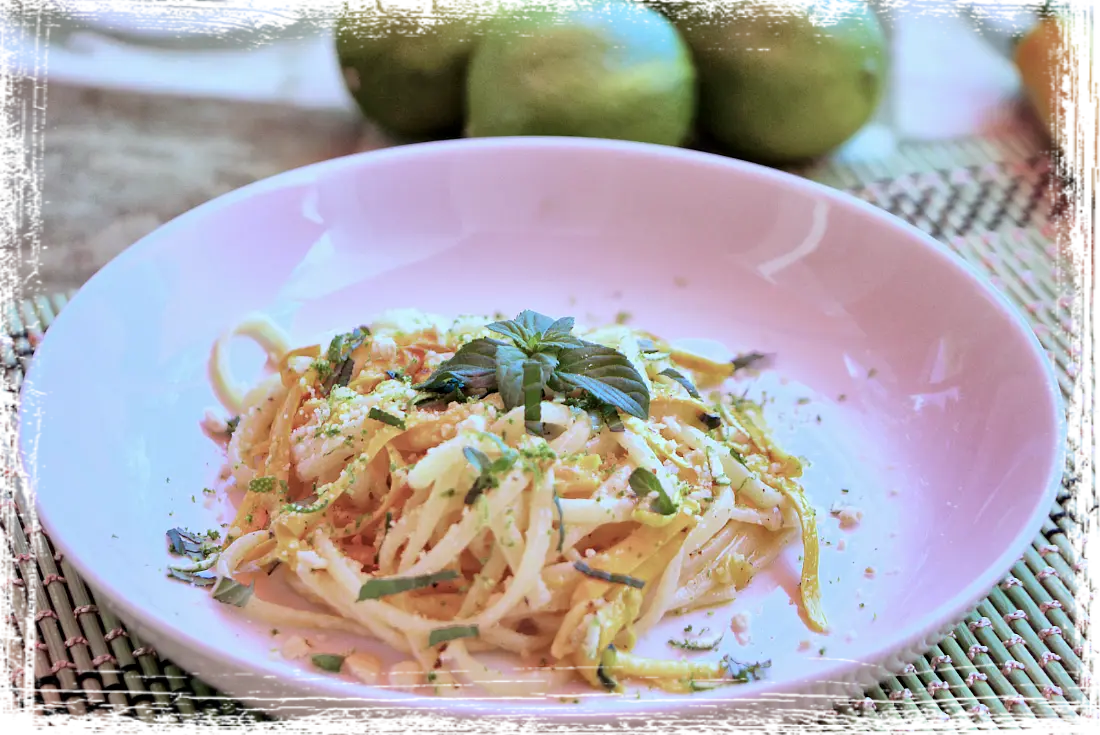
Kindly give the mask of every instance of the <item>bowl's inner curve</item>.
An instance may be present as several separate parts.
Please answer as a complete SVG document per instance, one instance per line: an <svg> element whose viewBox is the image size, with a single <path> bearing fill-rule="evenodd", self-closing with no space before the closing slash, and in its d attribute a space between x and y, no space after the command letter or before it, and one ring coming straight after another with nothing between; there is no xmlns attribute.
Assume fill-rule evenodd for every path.
<svg viewBox="0 0 1100 735"><path fill-rule="evenodd" d="M642 643L642 652L680 655L666 643L689 625L726 633L721 649L742 660L772 658L772 681L796 678L869 656L952 601L999 559L1007 542L1027 526L1050 479L1055 422L1046 375L1023 333L965 275L886 220L752 170L734 175L722 164L621 150L529 148L522 152L490 146L429 155L379 156L370 165L346 163L296 175L188 216L151 236L96 277L57 321L35 364L24 410L24 441L47 529L109 595L125 597L130 613L166 622L202 646L223 650L275 674L309 667L272 658L270 628L241 621L198 590L165 579L164 530L175 525L204 530L225 519L201 491L213 483L220 456L198 428L205 408L216 405L206 379L207 352L217 333L250 310L271 312L302 343L363 323L387 307L412 307L448 314L532 309L589 323L613 320L619 313L668 338L716 340L733 352L757 350L776 354L775 371L745 383L755 396L768 395L768 413L783 445L811 461L804 482L816 506L823 544L822 586L832 634L814 637L803 627L789 600L800 549L732 606L671 619ZM847 506L864 514L857 528L844 531L829 510ZM257 369L256 352L243 345L234 358L244 373ZM728 630L733 612L750 614L748 636Z"/></svg>

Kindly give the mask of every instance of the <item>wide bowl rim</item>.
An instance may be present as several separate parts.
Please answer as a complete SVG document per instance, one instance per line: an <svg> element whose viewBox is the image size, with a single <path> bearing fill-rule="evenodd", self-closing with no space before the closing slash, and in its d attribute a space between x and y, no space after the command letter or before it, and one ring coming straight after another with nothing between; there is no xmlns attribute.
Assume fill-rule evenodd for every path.
<svg viewBox="0 0 1100 735"><path fill-rule="evenodd" d="M1050 400L1054 430L1046 485L1037 496L1027 521L983 574L977 576L961 592L945 600L895 634L887 637L860 661L844 661L813 676L792 677L760 692L764 698L809 692L826 679L849 689L862 685L869 668L876 668L876 679L901 672L882 669L891 658L900 655L917 656L929 644L928 639L961 620L1015 564L1040 531L1062 481L1066 456L1067 422L1064 402L1053 364L1021 312L972 265L920 229L879 208L848 193L784 171L700 151L633 142L585 138L547 137L507 137L426 142L357 153L315 163L262 179L212 199L168 221L123 251L87 281L58 315L54 324L64 324L85 300L93 300L121 263L146 255L172 239L175 230L272 189L294 186L351 169L376 167L389 161L437 156L476 155L476 151L525 151L554 149L571 153L628 155L687 170L694 167L721 168L734 177L745 177L782 189L800 191L860 213L895 231L905 246L923 249L942 267L960 273L1022 337L1030 358L1036 361L1045 379L1044 391ZM201 639L131 603L125 590L108 583L85 558L73 552L65 537L50 538L94 590L115 609L123 620L151 631L149 637L172 642L188 655L222 667L264 675L264 664L229 652L206 648ZM505 713L496 699L447 700L447 705L402 693L378 690L379 701L412 712L439 711L459 717ZM28 405L22 395L36 389L36 361L32 360L21 389L18 416L18 457L31 486L32 455L28 434ZM623 700L600 710L596 717L651 714L670 709L667 700ZM523 702L506 706L506 715L592 718L592 713L576 713L575 708ZM749 701L736 695L737 687L682 700L679 710L690 711L693 702L730 707ZM348 701L328 683L299 680L291 688L336 701ZM43 526L50 528L50 510L38 501L37 487L29 488ZM37 350L53 351L55 329L49 330ZM262 701L223 690L263 709Z"/></svg>

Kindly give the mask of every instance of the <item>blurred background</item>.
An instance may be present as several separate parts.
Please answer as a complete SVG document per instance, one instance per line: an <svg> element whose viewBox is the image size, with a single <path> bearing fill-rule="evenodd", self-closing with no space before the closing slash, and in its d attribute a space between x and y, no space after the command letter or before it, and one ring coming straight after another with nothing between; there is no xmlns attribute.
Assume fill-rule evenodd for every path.
<svg viewBox="0 0 1100 735"><path fill-rule="evenodd" d="M9 299L77 287L115 254L163 222L210 198L264 176L324 158L394 144L395 138L366 120L351 98L333 48L334 0L0 0L0 297ZM875 161L905 142L960 138L1020 123L1023 115L1017 73L1000 43L1035 23L1026 0L868 0L886 32L890 62L886 92L872 120L831 157Z"/></svg>

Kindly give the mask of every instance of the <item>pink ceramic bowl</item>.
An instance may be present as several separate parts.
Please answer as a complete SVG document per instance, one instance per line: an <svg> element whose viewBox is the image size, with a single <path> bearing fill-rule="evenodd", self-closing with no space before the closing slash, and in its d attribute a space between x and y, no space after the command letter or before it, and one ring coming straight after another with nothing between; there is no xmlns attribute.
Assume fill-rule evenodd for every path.
<svg viewBox="0 0 1100 735"><path fill-rule="evenodd" d="M685 150L594 139L474 139L412 146L329 161L262 181L199 207L134 245L94 277L58 318L37 353L23 392L20 445L45 528L99 596L160 654L233 696L279 712L316 710L328 704L428 708L452 714L537 712L572 717L723 711L735 705L827 705L901 668L972 608L1024 552L1051 506L1063 467L1063 414L1051 366L1026 324L1004 299L942 245L880 210L826 187L761 167ZM775 367L751 386L773 399L767 409L781 442L812 461L804 482L818 510L823 541L822 578L830 636L810 635L789 602L790 557L731 606L668 621L639 645L643 652L676 655L665 643L689 623L725 630L734 612L749 614L749 636L725 635L724 649L739 659L770 658L774 664L764 682L691 695L589 696L576 705L544 700L425 699L320 675L306 664L273 656L269 627L243 619L201 591L165 578L167 527L210 528L227 510L204 498L221 458L198 427L205 409L216 404L205 374L208 352L217 334L250 311L267 311L301 343L363 323L385 308L402 306L453 314L531 309L594 323L627 311L636 323L671 338L718 340L729 349L776 353ZM844 531L829 513L836 503L864 514L859 528ZM235 357L239 369L258 370L257 355L243 347Z"/></svg>

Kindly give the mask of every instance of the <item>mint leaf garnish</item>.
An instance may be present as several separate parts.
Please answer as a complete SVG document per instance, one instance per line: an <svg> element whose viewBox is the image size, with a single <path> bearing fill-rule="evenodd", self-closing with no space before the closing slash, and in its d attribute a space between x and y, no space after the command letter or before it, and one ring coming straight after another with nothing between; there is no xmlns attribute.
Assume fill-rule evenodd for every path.
<svg viewBox="0 0 1100 735"><path fill-rule="evenodd" d="M540 341L543 346L564 348L579 347L585 344L582 340L573 336L571 332L574 326L574 319L571 317L564 317L554 322L540 337Z"/></svg>
<svg viewBox="0 0 1100 735"><path fill-rule="evenodd" d="M435 396L416 399L415 404L432 403L455 396L481 396L498 391L507 410L523 405L528 431L540 429L541 402L547 390L567 394L579 390L597 402L593 409L610 418L608 409L625 412L641 419L648 418L650 396L645 382L628 358L616 350L579 339L571 334L574 324L572 316L556 320L529 310L520 313L514 320L493 322L486 328L508 340L477 338L463 346L425 381L413 388Z"/></svg>
<svg viewBox="0 0 1100 735"><path fill-rule="evenodd" d="M496 348L496 374L497 386L506 410L510 410L518 406L524 405L524 363L527 358L526 353L513 345L501 345Z"/></svg>
<svg viewBox="0 0 1100 735"><path fill-rule="evenodd" d="M643 420L648 418L650 397L647 387L629 359L617 351L600 345L587 344L583 347L561 351L555 377L568 384L585 391L602 402Z"/></svg>
<svg viewBox="0 0 1100 735"><path fill-rule="evenodd" d="M496 390L496 355L499 342L487 339L476 339L464 345L448 360L441 364L425 382L414 386L416 390L447 394L460 389L468 393L477 391L492 392Z"/></svg>

